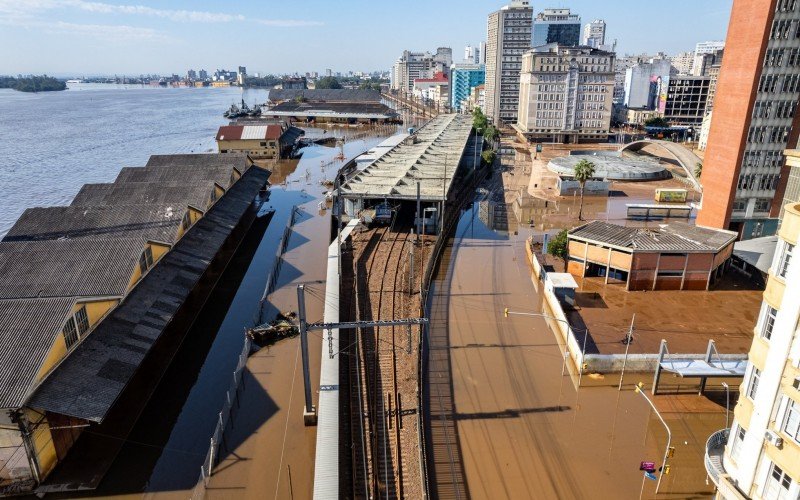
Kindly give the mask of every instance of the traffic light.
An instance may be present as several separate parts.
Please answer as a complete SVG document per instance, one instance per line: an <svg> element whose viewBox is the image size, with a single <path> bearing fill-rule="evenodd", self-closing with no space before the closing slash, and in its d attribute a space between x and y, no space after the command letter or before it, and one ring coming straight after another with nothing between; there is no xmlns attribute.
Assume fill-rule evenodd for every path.
<svg viewBox="0 0 800 500"><path fill-rule="evenodd" d="M634 388L635 392L637 393L641 392L643 385L644 385L643 382L640 381Z"/></svg>
<svg viewBox="0 0 800 500"><path fill-rule="evenodd" d="M509 310L507 307L505 308L504 309L504 315L507 319L508 318Z"/></svg>
<svg viewBox="0 0 800 500"><path fill-rule="evenodd" d="M669 447L668 450L667 454L667 458L671 458L674 456L675 448L676 447Z"/></svg>
<svg viewBox="0 0 800 500"><path fill-rule="evenodd" d="M670 468L672 467L668 464L663 467L663 473L664 475L668 475L670 472Z"/></svg>

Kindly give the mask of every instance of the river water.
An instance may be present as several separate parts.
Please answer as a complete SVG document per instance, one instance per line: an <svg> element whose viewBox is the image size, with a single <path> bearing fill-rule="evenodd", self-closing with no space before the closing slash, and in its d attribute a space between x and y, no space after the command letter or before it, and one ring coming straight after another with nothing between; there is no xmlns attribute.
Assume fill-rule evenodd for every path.
<svg viewBox="0 0 800 500"><path fill-rule="evenodd" d="M244 99L249 104L266 101L267 90L243 90L237 87L223 88L164 88L101 84L71 84L69 89L63 92L25 93L0 88L0 185L4 189L0 201L0 236L4 235L26 208L38 206L67 205L84 183L112 182L122 166L143 166L151 154L203 152L216 150L214 136L219 126L226 123L221 113L233 103Z"/></svg>

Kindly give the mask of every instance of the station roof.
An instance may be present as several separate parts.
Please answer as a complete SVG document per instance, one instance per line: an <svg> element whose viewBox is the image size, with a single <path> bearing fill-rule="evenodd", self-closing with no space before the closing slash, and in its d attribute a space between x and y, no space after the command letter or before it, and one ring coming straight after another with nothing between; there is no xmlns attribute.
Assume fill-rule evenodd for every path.
<svg viewBox="0 0 800 500"><path fill-rule="evenodd" d="M220 127L216 136L216 141L249 140L276 140L280 138L284 131L284 127L278 124L268 124L266 125L229 125Z"/></svg>
<svg viewBox="0 0 800 500"><path fill-rule="evenodd" d="M0 300L0 408L19 408L24 404L36 376L55 338L63 328L65 320L72 311L76 299L60 297L62 298L39 298Z"/></svg>
<svg viewBox="0 0 800 500"><path fill-rule="evenodd" d="M593 221L569 231L570 238L608 245L632 251L697 253L702 252L718 252L737 239L735 232L702 227L680 222L675 222L660 225L656 228L627 227L600 221Z"/></svg>
<svg viewBox="0 0 800 500"><path fill-rule="evenodd" d="M382 119L394 117L398 113L382 103L366 102L306 102L286 101L280 103L269 109L265 109L262 113L268 116L312 116L321 117L325 116L338 117L369 118Z"/></svg>
<svg viewBox="0 0 800 500"><path fill-rule="evenodd" d="M778 240L778 236L769 236L765 237L755 238L749 240L737 241L734 245L733 255L753 266L763 273L768 273L770 267L771 267Z"/></svg>
<svg viewBox="0 0 800 500"><path fill-rule="evenodd" d="M272 102L290 101L294 100L298 97L310 102L364 102L381 103L381 95L379 91L363 89L270 89L268 99Z"/></svg>
<svg viewBox="0 0 800 500"><path fill-rule="evenodd" d="M470 136L472 128L472 116L455 114L440 114L415 132L415 143L402 143L347 181L340 189L341 195L347 198L369 198L416 199L416 185L419 181L421 198L426 201L438 201L443 199L450 186Z"/></svg>
<svg viewBox="0 0 800 500"><path fill-rule="evenodd" d="M152 240L173 244L184 214L187 210L187 205L122 205L120 206L89 206L39 207L27 209L3 238L3 242L18 241L79 239L138 238L143 241Z"/></svg>
<svg viewBox="0 0 800 500"><path fill-rule="evenodd" d="M270 172L256 168L250 170L193 227L124 299L58 366L36 389L27 404L33 408L97 422L102 421L140 369L143 361L170 329L185 327L171 323L182 313L191 316L197 311L182 309L187 298L221 249L244 213L251 207L253 198L265 184Z"/></svg>
<svg viewBox="0 0 800 500"><path fill-rule="evenodd" d="M121 169L114 183L131 182L180 182L213 181L223 186L229 186L232 174L235 170L241 175L245 171L238 167L231 165L213 165L205 167L185 166L159 167L125 167Z"/></svg>
<svg viewBox="0 0 800 500"><path fill-rule="evenodd" d="M206 167L211 166L230 165L236 167L242 172L246 171L253 164L253 160L245 153L233 153L213 153L183 154L151 155L146 165L148 167L183 166Z"/></svg>
<svg viewBox="0 0 800 500"><path fill-rule="evenodd" d="M136 182L85 184L74 198L70 206L115 205L170 204L191 205L204 211L208 203L215 183L210 181L202 182L172 182L168 183L158 182Z"/></svg>
<svg viewBox="0 0 800 500"><path fill-rule="evenodd" d="M144 246L140 239L96 239L0 242L0 299L48 297L94 297L121 296L125 293Z"/></svg>

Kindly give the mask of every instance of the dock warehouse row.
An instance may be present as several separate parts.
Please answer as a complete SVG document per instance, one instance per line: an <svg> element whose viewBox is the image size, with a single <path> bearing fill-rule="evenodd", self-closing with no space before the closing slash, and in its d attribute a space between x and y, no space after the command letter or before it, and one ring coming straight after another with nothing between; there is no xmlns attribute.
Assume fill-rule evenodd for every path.
<svg viewBox="0 0 800 500"><path fill-rule="evenodd" d="M123 168L114 183L84 185L70 206L27 209L0 243L0 468L0 494L31 491L39 487L65 457L85 429L124 437L139 413L134 408L144 403L185 332L186 316L203 300L257 214L256 197L265 189L270 172L253 166L252 160L245 154L152 156L145 167ZM112 460L99 460L84 465L86 481L78 480L68 488L94 488ZM103 445L103 454L112 457L124 441L110 437Z"/></svg>

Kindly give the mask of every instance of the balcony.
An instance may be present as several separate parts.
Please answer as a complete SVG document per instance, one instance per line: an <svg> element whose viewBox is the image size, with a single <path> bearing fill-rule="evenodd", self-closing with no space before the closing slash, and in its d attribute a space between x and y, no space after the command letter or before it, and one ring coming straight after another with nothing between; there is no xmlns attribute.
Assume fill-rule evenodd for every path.
<svg viewBox="0 0 800 500"><path fill-rule="evenodd" d="M705 460L704 460L707 473L717 488L720 484L720 476L726 474L723 462L723 457L730 430L727 428L716 432L709 437L706 444Z"/></svg>

